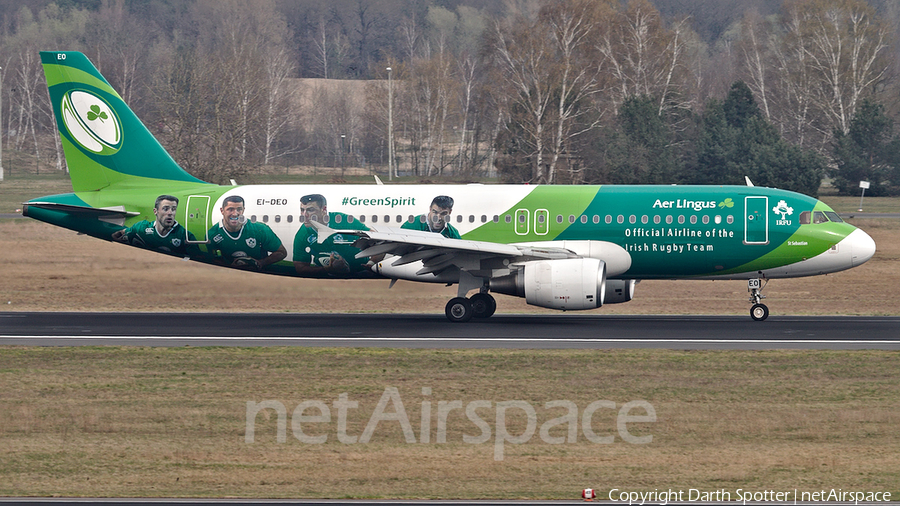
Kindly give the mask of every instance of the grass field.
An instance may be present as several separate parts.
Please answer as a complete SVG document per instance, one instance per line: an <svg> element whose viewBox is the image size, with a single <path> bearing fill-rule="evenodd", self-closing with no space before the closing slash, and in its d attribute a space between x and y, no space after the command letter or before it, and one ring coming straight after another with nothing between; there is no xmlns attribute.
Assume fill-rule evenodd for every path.
<svg viewBox="0 0 900 506"><path fill-rule="evenodd" d="M695 352L655 350L571 351L416 350L271 348L154 348L120 347L52 348L0 347L0 496L207 497L577 499L582 488L597 488L604 500L609 490L726 490L737 501L737 490L887 491L900 498L900 384L897 380L900 353L876 351ZM192 263L83 236L31 220L0 220L3 261L0 265L0 311L115 311L440 312L456 288L400 282L390 291L386 281L314 281L264 276ZM860 268L827 276L772 281L766 291L772 315L821 314L897 315L900 310L900 222L896 220L852 220L876 239L876 256ZM603 307L599 312L625 314L747 314L746 284L736 281L650 281L639 284L634 302ZM344 392L358 407L347 411L346 435L360 437L388 388L403 402L415 443L408 441L398 421L380 421L368 443L340 443L336 402ZM0 182L0 213L34 196L68 191L64 177ZM502 444L502 460L495 460L500 426L512 437L527 434L528 420L524 410L509 408L502 426L497 419L498 402L521 401L535 408L534 432L525 444ZM653 438L645 444L628 443L617 426L618 411L630 401L645 401L655 412L656 422L628 422L626 435ZM437 442L441 401L467 406L480 399L490 404L474 411L487 425L488 439L480 444L464 442L483 431L459 408L444 415L446 442ZM255 442L247 443L247 403L268 401L285 407L285 443L278 443L278 415L270 408L255 416ZM331 421L315 423L293 414L303 401L317 401L330 409ZM596 437L612 438L612 443L593 443L584 434L583 412L596 400L610 401L589 420ZM498 313L550 312L501 295ZM549 401L568 401L574 410L574 441L551 445L551 438L570 438L565 408L545 406ZM301 443L294 422L306 436L328 436L324 444ZM877 204L887 211L897 211L897 199ZM397 403L389 403L384 414L396 413ZM422 424L423 405L432 411ZM430 442L420 442L426 426ZM297 415L319 415L313 408Z"/></svg>
<svg viewBox="0 0 900 506"><path fill-rule="evenodd" d="M609 490L697 489L738 491L839 489L900 493L900 442L895 431L900 421L900 382L896 382L900 354L883 352L771 351L766 352L405 350L273 348L156 349L152 348L0 348L0 380L5 388L0 414L0 495L364 498L514 499L523 498L575 499L584 487L596 488L604 499ZM376 412L388 415L404 410L413 440L405 438L401 423L382 416L368 442L341 443L337 402L342 394L359 405L347 410L346 436L361 437ZM277 401L286 412L283 444L278 442L277 411L268 408L256 415L252 442L247 442L247 402ZM625 437L616 422L625 403L641 400L655 412L655 421L627 423ZM535 408L535 423L529 435L525 409L506 409L503 422L498 420L498 403L519 400ZM582 416L594 400L611 402L588 418L593 434L610 442L589 442ZM301 418L322 415L318 408L294 411L304 401L317 401L331 410L329 423ZM445 442L438 441L440 402L460 401L446 416ZM461 408L479 400L488 402L475 413L484 421L486 433ZM505 443L497 461L498 434L521 436L524 444ZM395 398L380 411L376 405L389 389L396 389ZM297 436L327 437L323 444L302 443ZM625 438L650 436L651 441L639 445ZM546 406L550 401L569 401L571 408ZM648 414L646 406L627 412L634 417ZM481 443L465 442L484 433L489 437ZM557 420L573 410L573 422ZM428 406L431 415L422 423L423 406ZM422 443L424 426L431 440Z"/></svg>

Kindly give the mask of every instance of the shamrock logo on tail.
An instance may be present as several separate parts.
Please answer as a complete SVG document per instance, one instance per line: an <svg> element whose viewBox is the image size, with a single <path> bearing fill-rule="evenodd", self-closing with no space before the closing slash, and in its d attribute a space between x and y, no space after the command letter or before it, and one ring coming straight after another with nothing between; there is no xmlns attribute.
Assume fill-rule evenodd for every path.
<svg viewBox="0 0 900 506"><path fill-rule="evenodd" d="M95 104L90 107L90 111L87 112L87 117L89 121L93 121L99 119L100 119L101 123L108 118L107 113L102 111L99 106Z"/></svg>

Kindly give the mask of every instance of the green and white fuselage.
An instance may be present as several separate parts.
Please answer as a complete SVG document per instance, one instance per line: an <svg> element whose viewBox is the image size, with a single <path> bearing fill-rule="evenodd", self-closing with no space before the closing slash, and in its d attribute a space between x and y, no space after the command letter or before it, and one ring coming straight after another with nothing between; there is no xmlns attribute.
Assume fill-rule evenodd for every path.
<svg viewBox="0 0 900 506"><path fill-rule="evenodd" d="M799 277L841 271L861 264L873 256L876 244L866 233L842 221L828 206L814 198L785 190L748 186L484 185L211 185L195 179L177 165L83 55L72 52L42 52L42 59L73 184L73 193L39 198L26 204L25 215L107 240L117 231L143 220L154 221L154 199L167 194L179 199L176 218L199 242L193 260L218 264L208 230L223 220L222 210L227 196L242 197L244 219L268 226L286 248L285 258L263 269L266 273L304 277L383 278L459 284L460 298L472 289L524 296L533 304L562 309L582 309L631 299L635 279L740 279ZM317 226L319 243L329 240L355 253L354 269L309 271L294 263L294 240L302 226ZM426 215L437 196L450 196L453 202L448 222L460 232L461 239L447 239L436 233L405 230L402 225ZM315 223L304 224L301 197L322 196L330 219L318 217ZM605 289L607 283L630 293L615 296ZM590 302L570 302L586 293ZM305 247L321 253L317 243ZM572 287L587 278L586 287Z"/></svg>

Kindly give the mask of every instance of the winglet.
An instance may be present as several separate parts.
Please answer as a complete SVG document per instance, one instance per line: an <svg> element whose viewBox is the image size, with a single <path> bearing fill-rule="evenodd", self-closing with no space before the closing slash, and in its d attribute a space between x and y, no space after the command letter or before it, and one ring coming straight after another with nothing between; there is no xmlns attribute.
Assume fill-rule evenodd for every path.
<svg viewBox="0 0 900 506"><path fill-rule="evenodd" d="M313 220L307 222L317 233L317 243L320 244L324 243L325 240L336 232L335 230L317 221Z"/></svg>

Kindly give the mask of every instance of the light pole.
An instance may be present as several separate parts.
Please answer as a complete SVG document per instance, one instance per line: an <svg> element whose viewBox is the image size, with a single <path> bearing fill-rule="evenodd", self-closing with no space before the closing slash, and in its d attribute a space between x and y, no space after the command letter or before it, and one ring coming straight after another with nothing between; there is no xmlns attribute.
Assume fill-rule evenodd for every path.
<svg viewBox="0 0 900 506"><path fill-rule="evenodd" d="M388 140L389 162L389 180L392 180L394 171L393 138L392 111L392 67L387 67L389 86L389 96L388 111L389 115L388 122Z"/></svg>
<svg viewBox="0 0 900 506"><path fill-rule="evenodd" d="M3 136L2 117L2 86L3 78L2 67L0 67L0 181L3 181L4 177L4 173L2 163L2 140Z"/></svg>
<svg viewBox="0 0 900 506"><path fill-rule="evenodd" d="M343 180L345 174L344 153L344 143L346 135L345 134L341 134L341 151L340 155L341 165L341 179Z"/></svg>

